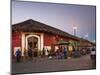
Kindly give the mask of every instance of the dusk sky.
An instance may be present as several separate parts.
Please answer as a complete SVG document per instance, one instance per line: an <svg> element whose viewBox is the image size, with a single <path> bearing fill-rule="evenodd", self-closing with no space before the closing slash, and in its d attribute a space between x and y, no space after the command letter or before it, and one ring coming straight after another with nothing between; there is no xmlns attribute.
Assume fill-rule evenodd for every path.
<svg viewBox="0 0 100 75"><path fill-rule="evenodd" d="M77 27L77 31L76 35L79 37L85 38L91 41L95 40L96 36L95 32L96 24L96 7L94 6L87 6L79 5L63 4L48 3L44 3L28 2L13 1L12 4L12 24L15 24L26 20L31 19L38 21L51 26L59 29L69 33L73 35L74 31L73 33L73 26L76 25ZM86 37L87 36L89 37Z"/></svg>

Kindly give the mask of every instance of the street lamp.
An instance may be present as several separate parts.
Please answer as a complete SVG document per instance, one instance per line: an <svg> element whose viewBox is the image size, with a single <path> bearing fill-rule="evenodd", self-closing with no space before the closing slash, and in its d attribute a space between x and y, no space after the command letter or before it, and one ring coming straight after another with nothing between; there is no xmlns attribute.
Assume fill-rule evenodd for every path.
<svg viewBox="0 0 100 75"><path fill-rule="evenodd" d="M76 35L77 26L73 26L74 34L75 37Z"/></svg>

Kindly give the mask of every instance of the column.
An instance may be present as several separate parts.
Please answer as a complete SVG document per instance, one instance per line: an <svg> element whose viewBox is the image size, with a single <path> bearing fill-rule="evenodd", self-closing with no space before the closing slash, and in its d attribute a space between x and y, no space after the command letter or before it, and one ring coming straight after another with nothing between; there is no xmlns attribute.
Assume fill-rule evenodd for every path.
<svg viewBox="0 0 100 75"><path fill-rule="evenodd" d="M41 34L40 38L41 38L40 44L41 46L41 50L43 50L44 44L44 34Z"/></svg>
<svg viewBox="0 0 100 75"><path fill-rule="evenodd" d="M24 52L25 46L25 33L22 33L22 56L24 56Z"/></svg>

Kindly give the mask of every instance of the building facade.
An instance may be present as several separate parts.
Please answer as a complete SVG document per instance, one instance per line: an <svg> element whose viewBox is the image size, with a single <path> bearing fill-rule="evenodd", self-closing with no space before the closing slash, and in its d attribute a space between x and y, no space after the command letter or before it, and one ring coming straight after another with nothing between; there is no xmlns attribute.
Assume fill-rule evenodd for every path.
<svg viewBox="0 0 100 75"><path fill-rule="evenodd" d="M20 49L22 52L22 56L24 56L24 52L26 49L26 51L31 48L33 50L40 51L44 50L42 49L45 48L49 50L51 50L53 46L54 50L58 49L58 46L56 44L61 40L68 42L73 41L80 42L80 39L79 38L69 34L65 32L50 26L44 24L33 20L31 19L28 20L17 24L12 25L12 52L14 56L17 49ZM85 43L90 43L86 41L85 41Z"/></svg>

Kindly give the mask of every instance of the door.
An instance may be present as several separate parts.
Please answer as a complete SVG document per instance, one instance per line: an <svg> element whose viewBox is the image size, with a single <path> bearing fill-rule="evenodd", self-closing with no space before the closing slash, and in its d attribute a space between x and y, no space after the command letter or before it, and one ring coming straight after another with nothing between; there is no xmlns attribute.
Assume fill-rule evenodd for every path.
<svg viewBox="0 0 100 75"><path fill-rule="evenodd" d="M38 47L38 38L37 38L33 36L31 37L29 37L28 40L28 49L31 49L33 52L33 56L36 57L37 57Z"/></svg>

